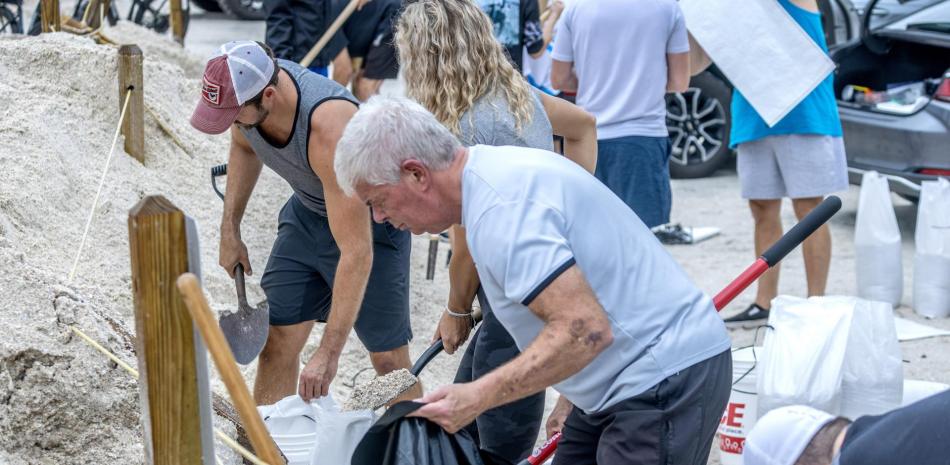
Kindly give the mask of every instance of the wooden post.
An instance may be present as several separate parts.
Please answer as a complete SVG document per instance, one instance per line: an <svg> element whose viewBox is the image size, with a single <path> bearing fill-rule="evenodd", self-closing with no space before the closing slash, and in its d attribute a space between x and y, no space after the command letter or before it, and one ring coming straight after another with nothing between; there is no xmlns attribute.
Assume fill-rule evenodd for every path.
<svg viewBox="0 0 950 465"><path fill-rule="evenodd" d="M84 19L87 26L93 29L97 29L102 26L102 21L107 21L110 8L111 0L90 0L87 5L88 15L84 12Z"/></svg>
<svg viewBox="0 0 950 465"><path fill-rule="evenodd" d="M194 331L187 309L175 287L177 277L189 271L187 234L184 213L162 196L148 196L130 210L128 221L136 331L136 350L140 375L139 384L147 464L202 464L201 419Z"/></svg>
<svg viewBox="0 0 950 465"><path fill-rule="evenodd" d="M119 49L118 69L119 101L120 112L124 104L128 89L132 89L129 105L122 127L121 131L125 139L124 147L126 152L144 164L145 150L144 145L144 99L143 76L143 57L141 49L136 45L122 45Z"/></svg>
<svg viewBox="0 0 950 465"><path fill-rule="evenodd" d="M170 19L173 39L181 45L183 45L186 31L185 32L184 15L181 6L181 0L170 0Z"/></svg>
<svg viewBox="0 0 950 465"><path fill-rule="evenodd" d="M41 26L43 34L60 30L60 4L59 0L40 0L41 16Z"/></svg>
<svg viewBox="0 0 950 465"><path fill-rule="evenodd" d="M284 464L277 448L257 410L256 405L249 391L232 353L230 347L213 315L195 274L187 273L178 278L177 285L186 303L189 312L204 341L236 407L255 451L261 459L272 465Z"/></svg>

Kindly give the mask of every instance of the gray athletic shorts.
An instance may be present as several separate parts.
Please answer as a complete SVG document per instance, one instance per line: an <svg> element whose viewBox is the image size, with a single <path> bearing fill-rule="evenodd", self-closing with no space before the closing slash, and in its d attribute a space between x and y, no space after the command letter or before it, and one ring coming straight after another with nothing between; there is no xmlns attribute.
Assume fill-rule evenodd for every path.
<svg viewBox="0 0 950 465"><path fill-rule="evenodd" d="M331 233L327 218L307 209L294 194L286 203L279 214L278 233L261 281L270 308L270 324L275 326L290 325L308 321L325 322L329 316L334 278L340 255L338 247ZM388 223L383 224L373 223L373 263L359 315L354 327L357 336L369 352L385 352L405 345L412 339L409 305L409 266L411 239L409 232L397 230Z"/></svg>
<svg viewBox="0 0 950 465"><path fill-rule="evenodd" d="M741 196L746 199L763 200L769 199L821 197L848 189L848 176L844 145L841 137L806 134L791 134L770 136L737 145L737 168L742 188Z"/></svg>

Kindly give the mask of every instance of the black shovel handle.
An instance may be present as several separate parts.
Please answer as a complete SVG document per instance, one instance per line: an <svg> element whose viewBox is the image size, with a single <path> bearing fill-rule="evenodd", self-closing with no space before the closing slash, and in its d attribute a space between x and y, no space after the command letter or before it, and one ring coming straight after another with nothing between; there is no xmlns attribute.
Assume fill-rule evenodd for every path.
<svg viewBox="0 0 950 465"><path fill-rule="evenodd" d="M227 175L227 164L221 164L211 168L211 180L212 186L217 195L224 201L224 194L219 188L217 184L217 178L223 176Z"/></svg>
<svg viewBox="0 0 950 465"><path fill-rule="evenodd" d="M247 306L246 292L244 272L243 264L239 263L234 267L234 277L238 300L241 307Z"/></svg>
<svg viewBox="0 0 950 465"><path fill-rule="evenodd" d="M419 357L411 368L410 373L414 376L418 376L428 363L444 350L444 346L443 341L440 339L436 341ZM482 319L482 311L475 311L472 316L474 324L473 326L478 324Z"/></svg>
<svg viewBox="0 0 950 465"><path fill-rule="evenodd" d="M832 195L827 198L784 235L778 241L762 254L762 258L772 267L782 260L789 252L795 248L839 211L842 205L841 198Z"/></svg>

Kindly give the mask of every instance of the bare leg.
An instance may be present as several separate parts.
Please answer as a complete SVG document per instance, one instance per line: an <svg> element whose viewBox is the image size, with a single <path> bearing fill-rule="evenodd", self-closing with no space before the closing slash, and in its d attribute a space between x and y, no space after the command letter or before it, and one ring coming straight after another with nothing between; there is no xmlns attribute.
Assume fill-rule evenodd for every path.
<svg viewBox="0 0 950 465"><path fill-rule="evenodd" d="M832 246L832 239L827 224L822 226L803 242L803 252L808 292L808 296L821 296L825 294L830 265ZM822 197L793 199L793 205L796 216L800 220L822 202Z"/></svg>
<svg viewBox="0 0 950 465"><path fill-rule="evenodd" d="M408 348L407 344L396 349L385 352L371 352L370 355L371 362L378 375L383 375L402 368L410 369L411 365ZM422 397L423 393L421 381L390 403L395 403L399 401L417 399Z"/></svg>
<svg viewBox="0 0 950 465"><path fill-rule="evenodd" d="M334 59L332 62L333 68L332 75L332 79L345 87L349 85L351 80L353 77L353 68L349 53L345 47Z"/></svg>
<svg viewBox="0 0 950 465"><path fill-rule="evenodd" d="M299 356L309 336L314 323L310 321L293 325L281 326L270 326L267 340L258 360L258 367L253 390L255 402L259 405L269 405L297 392L297 387L299 371Z"/></svg>
<svg viewBox="0 0 950 465"><path fill-rule="evenodd" d="M781 236L783 231L781 221L781 199L770 199L768 200L750 200L749 203L753 218L755 222L754 233L755 250L756 256L760 256L765 250L776 242ZM770 270L763 274L757 283L757 292L755 302L758 306L764 309L769 309L772 301L778 294L779 268L777 264Z"/></svg>
<svg viewBox="0 0 950 465"><path fill-rule="evenodd" d="M362 71L361 71L355 80L353 88L355 97L362 102L364 102L374 95L378 94L383 81L382 80L365 78Z"/></svg>

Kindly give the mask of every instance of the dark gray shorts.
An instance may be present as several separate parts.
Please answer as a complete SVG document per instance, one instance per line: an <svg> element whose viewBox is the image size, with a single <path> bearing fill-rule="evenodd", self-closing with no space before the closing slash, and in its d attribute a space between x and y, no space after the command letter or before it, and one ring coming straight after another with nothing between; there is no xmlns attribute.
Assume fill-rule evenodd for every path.
<svg viewBox="0 0 950 465"><path fill-rule="evenodd" d="M340 254L326 218L306 208L294 194L286 203L279 214L278 233L261 281L270 309L270 325L290 325L313 320L325 323L330 313L333 282ZM412 338L409 313L409 268L411 237L407 231L400 231L388 224L378 224L373 222L374 253L372 269L355 328L357 335L369 352L384 352L406 345Z"/></svg>
<svg viewBox="0 0 950 465"><path fill-rule="evenodd" d="M705 465L716 430L729 398L732 378L732 365L731 350L698 363L667 378L643 393L620 402L600 412L587 414L575 407L567 418L554 460L554 465L618 464L633 465L663 464L670 465Z"/></svg>

